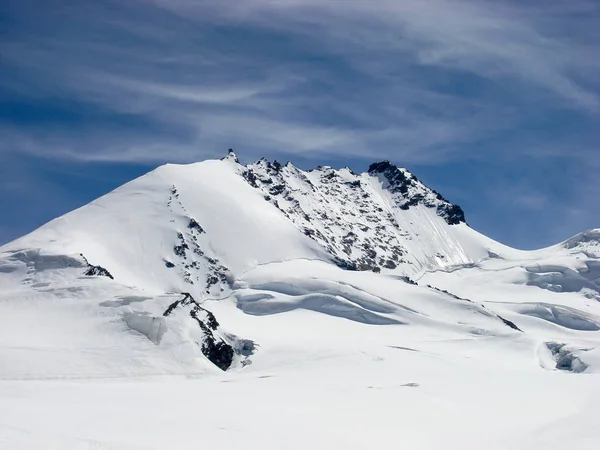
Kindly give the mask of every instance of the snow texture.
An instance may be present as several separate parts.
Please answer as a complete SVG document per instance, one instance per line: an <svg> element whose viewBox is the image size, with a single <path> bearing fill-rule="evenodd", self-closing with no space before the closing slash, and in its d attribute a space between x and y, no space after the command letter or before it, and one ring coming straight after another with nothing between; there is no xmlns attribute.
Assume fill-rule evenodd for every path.
<svg viewBox="0 0 600 450"><path fill-rule="evenodd" d="M413 174L386 161L372 164L364 174L323 166L307 171L263 159L244 167L231 150L224 159L193 164L163 166L1 248L0 256L0 449L157 449L161 448L362 449L396 446L409 449L559 449L567 445L580 449L600 448L600 230L589 230L555 246L534 251L511 250L468 227L462 209L423 184Z"/></svg>

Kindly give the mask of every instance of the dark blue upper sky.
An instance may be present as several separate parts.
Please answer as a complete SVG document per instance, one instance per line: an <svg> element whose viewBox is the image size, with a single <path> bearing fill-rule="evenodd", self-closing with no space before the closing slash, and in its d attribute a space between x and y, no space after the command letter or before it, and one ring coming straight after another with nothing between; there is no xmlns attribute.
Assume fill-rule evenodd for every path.
<svg viewBox="0 0 600 450"><path fill-rule="evenodd" d="M219 0L4 0L0 5L0 243L7 242L165 162L189 162L221 156L232 146L244 162L264 156L308 168L324 163L364 171L371 161L387 159L408 169L464 209L470 226L504 243L526 249L552 244L584 229L600 226L600 142L600 3L596 0L531 0L524 2L501 0Z"/></svg>

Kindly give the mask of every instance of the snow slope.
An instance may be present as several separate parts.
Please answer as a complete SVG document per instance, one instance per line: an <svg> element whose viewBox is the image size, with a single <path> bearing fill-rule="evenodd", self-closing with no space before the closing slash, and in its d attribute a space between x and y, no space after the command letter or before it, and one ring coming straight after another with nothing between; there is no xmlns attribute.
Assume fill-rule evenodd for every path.
<svg viewBox="0 0 600 450"><path fill-rule="evenodd" d="M411 449L491 448L506 449L598 448L600 407L600 230L591 230L555 246L531 252L510 249L469 228L461 210L407 172L387 162L375 163L363 174L323 167L308 171L264 160L243 167L232 152L224 160L162 167L0 248L0 448L261 448L367 448L396 445Z"/></svg>

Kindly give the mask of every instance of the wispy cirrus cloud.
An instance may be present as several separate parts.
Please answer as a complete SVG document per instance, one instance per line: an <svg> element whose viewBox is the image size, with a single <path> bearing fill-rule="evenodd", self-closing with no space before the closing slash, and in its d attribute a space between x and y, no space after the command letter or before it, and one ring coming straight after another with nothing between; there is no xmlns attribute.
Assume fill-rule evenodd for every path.
<svg viewBox="0 0 600 450"><path fill-rule="evenodd" d="M81 137L69 130L35 130L15 126L14 133L25 132L31 150L38 135L40 147L48 147L47 135L64 133L64 140L89 140L90 133L98 133L97 145L89 150L55 152L51 155L94 160L140 158L145 135L148 148L145 159L186 161L235 144L250 147L250 153L281 151L291 154L357 154L376 148L382 156L400 153L405 162L433 163L464 156L461 145L484 141L526 122L538 107L573 108L580 114L594 115L599 101L592 77L600 72L592 42L574 42L556 31L555 23L566 10L527 9L510 2L419 0L365 2L354 0L346 2L307 0L272 1L268 0L238 1L145 0L128 3L102 0L68 4L50 2L36 14L27 13L27 4L13 5L12 14L23 22L21 28L0 45L4 58L15 71L1 78L2 84L21 97L69 99L83 120L96 124ZM107 146L103 135L110 135L113 124L101 120L112 113L139 117L149 125L120 132L122 142ZM169 130L162 155L153 130ZM569 12L576 15L587 3L579 2ZM39 20L47 13L51 23L39 27ZM15 81L14 73L22 69L25 75ZM174 154L173 139L180 143ZM109 150L119 144L122 151Z"/></svg>
<svg viewBox="0 0 600 450"><path fill-rule="evenodd" d="M211 2L157 0L152 2L184 16L191 15L200 21L217 16L224 22L235 20L273 29L290 31L323 43L334 51L356 59L359 66L368 67L370 59L376 74L387 67L407 66L407 57L418 64L463 70L495 79L513 76L546 89L580 107L594 109L598 107L597 86L589 86L600 69L600 62L591 56L598 50L598 44L592 40L578 43L577 38L590 39L598 20L590 21L590 15L598 19L598 6L588 0L565 3L533 2L524 5L518 2L475 0L379 0L375 3L358 0L348 0L342 5L334 0L296 0L284 1L262 0L229 2L220 7ZM578 29L561 26L569 16L584 27ZM379 57L386 54L405 58L383 61ZM368 58L368 52L376 52L373 58Z"/></svg>

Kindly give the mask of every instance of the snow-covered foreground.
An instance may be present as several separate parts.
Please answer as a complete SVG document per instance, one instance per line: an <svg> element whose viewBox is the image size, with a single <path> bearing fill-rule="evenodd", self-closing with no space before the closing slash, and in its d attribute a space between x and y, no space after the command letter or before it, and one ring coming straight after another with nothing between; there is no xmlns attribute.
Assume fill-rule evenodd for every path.
<svg viewBox="0 0 600 450"><path fill-rule="evenodd" d="M466 323L450 326L451 311L461 311L464 304L440 308L439 315L449 322L429 323L429 317L414 321L409 310L389 314L406 324L371 325L346 318L343 308L336 315L301 308L275 314L247 315L229 299L207 305L232 330L259 343L250 364L223 372L202 364L201 353L190 356L196 364L184 365L184 340L164 347L170 329L158 346L143 335L128 329L116 314L95 316L91 311L97 300L78 298L82 310L90 310L89 316L75 308L71 321L66 321L61 302L67 310L76 306L67 299L54 297L49 306L36 313L42 298L10 317L5 316L7 302L3 302L4 330L30 339L2 349L3 379L0 383L0 442L2 448L79 449L245 448L260 449L350 448L363 449L391 445L414 449L486 448L491 449L559 449L567 444L583 449L596 449L599 441L600 393L599 375L552 370L552 357L536 333L519 333L470 308L462 313ZM394 305L426 303L424 310L443 298L397 280L385 280L374 291L396 299ZM357 274L357 284L373 281L377 274ZM244 283L259 283L267 270L262 272ZM308 270L302 262L295 272ZM111 311L128 307L104 306ZM591 335L588 345L596 345Z"/></svg>
<svg viewBox="0 0 600 450"><path fill-rule="evenodd" d="M225 449L361 449L398 447L412 449L562 449L566 447L597 450L600 384L595 376L573 376L564 373L539 371L531 354L522 351L522 359L531 362L531 370L515 370L514 352L499 348L498 343L449 342L424 345L416 351L373 345L351 352L307 352L304 359L286 364L188 379L173 377L151 380L3 381L0 385L0 447L10 449L26 448L55 449L195 449L202 448ZM389 343L404 343L401 339Z"/></svg>
<svg viewBox="0 0 600 450"><path fill-rule="evenodd" d="M600 231L594 229L548 249L526 252L507 248L468 228L460 211L404 170L385 163L374 164L366 175L323 167L309 173L264 161L244 167L231 154L226 160L160 168L0 249L0 449L162 449L167 448L368 449L380 446L413 449L507 449L600 448Z"/></svg>

